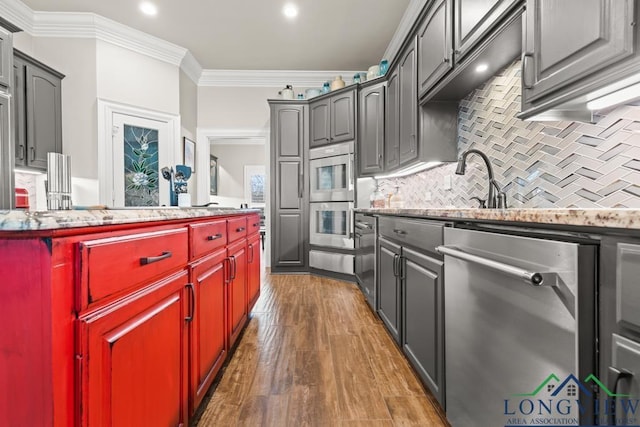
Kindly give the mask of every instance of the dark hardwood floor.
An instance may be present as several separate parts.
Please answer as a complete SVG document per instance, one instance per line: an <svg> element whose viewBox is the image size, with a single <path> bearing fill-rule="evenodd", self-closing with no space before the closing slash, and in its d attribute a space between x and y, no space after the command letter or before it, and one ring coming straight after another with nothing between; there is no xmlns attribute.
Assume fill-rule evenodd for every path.
<svg viewBox="0 0 640 427"><path fill-rule="evenodd" d="M249 323L209 402L205 402L196 426L448 426L434 405L434 398L425 391L377 317L372 313L355 284L307 275L274 275L264 274L261 295L254 309Z"/></svg>

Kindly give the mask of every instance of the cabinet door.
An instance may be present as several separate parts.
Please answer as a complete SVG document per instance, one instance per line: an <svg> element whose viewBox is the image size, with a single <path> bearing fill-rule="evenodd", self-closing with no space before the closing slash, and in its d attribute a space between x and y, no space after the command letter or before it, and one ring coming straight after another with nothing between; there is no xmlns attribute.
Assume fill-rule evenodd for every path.
<svg viewBox="0 0 640 427"><path fill-rule="evenodd" d="M12 78L13 46L12 33L3 28L0 28L0 85L9 88L13 84Z"/></svg>
<svg viewBox="0 0 640 427"><path fill-rule="evenodd" d="M193 310L187 302L187 271L181 271L87 317L79 319L81 355L79 359L80 367L81 388L78 393L82 400L81 426L172 426L187 425L188 377L188 341L187 337L188 319Z"/></svg>
<svg viewBox="0 0 640 427"><path fill-rule="evenodd" d="M627 57L634 53L635 11L635 2L631 0L527 0L527 13L526 37L522 76L523 100L529 102L533 101Z"/></svg>
<svg viewBox="0 0 640 427"><path fill-rule="evenodd" d="M310 104L310 146L312 147L331 143L330 124L330 102L328 98L323 100L317 101Z"/></svg>
<svg viewBox="0 0 640 427"><path fill-rule="evenodd" d="M402 293L403 340L402 345L403 350L424 383L431 391L442 405L444 401L443 333L443 262L403 247L402 254L404 265L404 279Z"/></svg>
<svg viewBox="0 0 640 427"><path fill-rule="evenodd" d="M378 313L383 322L396 342L400 343L400 299L399 272L400 246L394 244L380 237L379 242L379 276Z"/></svg>
<svg viewBox="0 0 640 427"><path fill-rule="evenodd" d="M359 176L376 175L384 170L385 117L384 119L385 105L385 85L377 85L360 90L359 99L359 132L358 136L359 144L358 150L359 162Z"/></svg>
<svg viewBox="0 0 640 427"><path fill-rule="evenodd" d="M27 132L27 162L29 166L46 170L47 166L47 152L62 152L61 84L60 78L43 69L27 64L26 69L26 110Z"/></svg>
<svg viewBox="0 0 640 427"><path fill-rule="evenodd" d="M195 303L190 331L190 415L197 409L219 370L222 366L227 355L226 302L225 267L226 250L224 248L196 263L192 268L192 281L195 288Z"/></svg>
<svg viewBox="0 0 640 427"><path fill-rule="evenodd" d="M15 134L15 166L26 166L27 162L26 120L25 97L25 63L19 57L14 57L14 76L13 99L12 109L15 123L14 136Z"/></svg>
<svg viewBox="0 0 640 427"><path fill-rule="evenodd" d="M330 98L330 125L331 129L330 138L330 143L336 143L355 139L355 109L354 104L355 92L352 90Z"/></svg>
<svg viewBox="0 0 640 427"><path fill-rule="evenodd" d="M420 95L424 94L444 76L453 66L452 38L451 17L452 10L451 5L452 0L439 0L432 5L424 20L423 24L418 31L418 74Z"/></svg>
<svg viewBox="0 0 640 427"><path fill-rule="evenodd" d="M0 92L0 209L12 209L15 205L14 175L13 170L14 160L14 156L12 148L12 142L10 139L11 134L10 107L10 99L9 95Z"/></svg>
<svg viewBox="0 0 640 427"><path fill-rule="evenodd" d="M258 233L248 238L247 251L247 298L248 304L247 309L247 313L249 313L260 295L260 282L261 278L260 276L261 272L260 267L260 237Z"/></svg>
<svg viewBox="0 0 640 427"><path fill-rule="evenodd" d="M417 142L417 83L416 60L416 44L414 39L413 43L405 51L400 61L399 68L399 82L400 96L399 121L400 125L399 134L399 161L401 166L409 163L418 157Z"/></svg>
<svg viewBox="0 0 640 427"><path fill-rule="evenodd" d="M399 166L399 137L400 139L399 124L400 90L399 83L399 73L396 67L390 74L387 84L387 93L385 115L385 123L386 127L385 132L384 157L384 170L389 171L394 169Z"/></svg>
<svg viewBox="0 0 640 427"><path fill-rule="evenodd" d="M519 0L455 0L455 24L454 22L455 32L454 45L457 63L467 54L473 46L481 40L489 31Z"/></svg>
<svg viewBox="0 0 640 427"><path fill-rule="evenodd" d="M247 295L246 290L247 268L247 257L246 240L243 240L228 247L229 266L228 287L227 295L229 348L232 347L245 324L247 320Z"/></svg>

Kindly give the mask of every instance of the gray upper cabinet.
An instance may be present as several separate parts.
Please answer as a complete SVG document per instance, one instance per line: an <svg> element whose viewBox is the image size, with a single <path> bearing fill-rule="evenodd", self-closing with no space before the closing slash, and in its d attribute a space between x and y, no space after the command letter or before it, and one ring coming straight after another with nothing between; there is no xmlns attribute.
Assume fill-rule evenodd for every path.
<svg viewBox="0 0 640 427"><path fill-rule="evenodd" d="M384 169L385 122L385 84L381 83L373 86L369 86L362 89L359 94L359 118L358 123L359 127L358 140L359 176L369 176L381 173Z"/></svg>
<svg viewBox="0 0 640 427"><path fill-rule="evenodd" d="M429 9L418 32L418 77L420 97L425 93L450 70L453 66L452 31L451 27L452 19L452 0L437 0Z"/></svg>
<svg viewBox="0 0 640 427"><path fill-rule="evenodd" d="M12 87L12 66L13 46L12 33L1 27L0 28L0 86L7 88Z"/></svg>
<svg viewBox="0 0 640 427"><path fill-rule="evenodd" d="M328 98L327 98L310 103L310 146L317 146L331 143L330 142L330 102Z"/></svg>
<svg viewBox="0 0 640 427"><path fill-rule="evenodd" d="M330 106L331 130L330 139L331 143L337 143L355 139L355 90L351 90L339 94L330 98Z"/></svg>
<svg viewBox="0 0 640 427"><path fill-rule="evenodd" d="M34 169L47 170L47 152L62 152L62 114L61 100L63 75L17 50L14 58L15 106L15 148L16 164Z"/></svg>
<svg viewBox="0 0 640 427"><path fill-rule="evenodd" d="M521 2L521 0L455 0L454 45L456 62L459 62L492 28L501 18L505 16L514 5ZM572 17L571 22L581 22L573 19L575 15L566 15Z"/></svg>
<svg viewBox="0 0 640 427"><path fill-rule="evenodd" d="M310 146L313 147L328 144L352 140L355 138L355 90L352 89L347 91L341 91L334 95L310 102Z"/></svg>
<svg viewBox="0 0 640 427"><path fill-rule="evenodd" d="M400 125L399 134L399 159L400 167L410 163L418 157L417 135L418 131L418 117L417 108L418 104L417 81L417 57L416 40L414 38L404 51L399 63L399 121Z"/></svg>
<svg viewBox="0 0 640 427"><path fill-rule="evenodd" d="M593 90L620 79L619 69L611 67L633 57L637 58L636 21L636 2L631 0L528 0L522 71L522 97L524 117L530 116L525 112L541 104L560 99L563 93L580 93L585 85L596 85L586 89ZM637 74L637 64L633 72Z"/></svg>
<svg viewBox="0 0 640 427"><path fill-rule="evenodd" d="M399 103L400 99L399 84L399 72L397 67L390 72L387 84L387 95L385 105L385 134L384 157L384 170L387 171L393 170L399 166L399 140L400 136L399 129Z"/></svg>
<svg viewBox="0 0 640 427"><path fill-rule="evenodd" d="M271 216L272 220L271 233L271 263L273 272L295 272L306 271L308 264L308 190L305 163L305 152L308 148L306 106L301 103L293 104L272 101L271 106Z"/></svg>

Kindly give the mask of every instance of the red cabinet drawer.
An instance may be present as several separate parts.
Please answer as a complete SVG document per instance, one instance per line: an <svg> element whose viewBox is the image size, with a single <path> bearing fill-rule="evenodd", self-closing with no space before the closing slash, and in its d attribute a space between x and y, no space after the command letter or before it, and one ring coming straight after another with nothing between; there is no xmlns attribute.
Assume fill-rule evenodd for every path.
<svg viewBox="0 0 640 427"><path fill-rule="evenodd" d="M242 217L238 218L232 218L227 220L228 238L228 242L232 242L239 239L246 237L247 233L247 217Z"/></svg>
<svg viewBox="0 0 640 427"><path fill-rule="evenodd" d="M218 248L226 246L227 241L227 221L223 219L221 220L192 224L190 226L191 260L196 259Z"/></svg>
<svg viewBox="0 0 640 427"><path fill-rule="evenodd" d="M259 215L255 214L257 215L251 215L247 217L247 235L252 235L250 234L258 233L260 229L260 219Z"/></svg>
<svg viewBox="0 0 640 427"><path fill-rule="evenodd" d="M188 236L187 227L183 228L120 236L80 242L81 274L81 308L138 284L149 281L165 273L186 265L188 260Z"/></svg>

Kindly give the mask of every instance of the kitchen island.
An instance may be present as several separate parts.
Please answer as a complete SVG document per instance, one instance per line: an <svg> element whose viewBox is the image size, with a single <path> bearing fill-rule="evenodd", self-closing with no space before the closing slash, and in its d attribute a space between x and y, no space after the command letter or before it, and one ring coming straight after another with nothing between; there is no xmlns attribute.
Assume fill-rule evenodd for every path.
<svg viewBox="0 0 640 427"><path fill-rule="evenodd" d="M0 341L0 424L58 426L87 425L188 425L189 418L197 408L247 321L249 313L260 293L259 211L200 208L159 208L155 209L104 209L37 212L0 210L0 322L3 326Z"/></svg>

